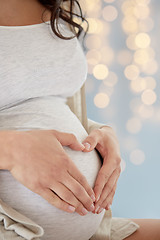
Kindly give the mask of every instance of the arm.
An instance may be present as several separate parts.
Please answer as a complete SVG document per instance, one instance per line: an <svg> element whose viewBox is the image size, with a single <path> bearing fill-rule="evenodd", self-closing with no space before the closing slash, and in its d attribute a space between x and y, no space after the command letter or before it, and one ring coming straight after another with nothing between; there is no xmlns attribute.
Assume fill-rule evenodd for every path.
<svg viewBox="0 0 160 240"><path fill-rule="evenodd" d="M95 148L100 154L102 158L102 166L97 176L96 182L95 183L94 190L96 197L95 211L93 212L99 213L104 209L109 210L110 206L112 203L116 188L118 179L120 175L121 170L120 163L121 163L119 143L115 133L113 129L111 127L89 120L88 123L89 134L87 138L82 142L85 145L89 147L82 151L88 152L91 151Z"/></svg>
<svg viewBox="0 0 160 240"><path fill-rule="evenodd" d="M0 131L0 169L4 169L10 171L14 178L20 182L25 186L45 199L51 204L60 209L69 212L77 211L81 215L85 215L87 212L85 208L89 211L91 211L91 207L93 202L92 195L94 196L93 190L89 185L85 177L80 172L66 153L62 146L67 146L77 151L81 151L84 147L76 138L73 134L60 132L55 130L38 130L26 131L6 130L4 131Z"/></svg>

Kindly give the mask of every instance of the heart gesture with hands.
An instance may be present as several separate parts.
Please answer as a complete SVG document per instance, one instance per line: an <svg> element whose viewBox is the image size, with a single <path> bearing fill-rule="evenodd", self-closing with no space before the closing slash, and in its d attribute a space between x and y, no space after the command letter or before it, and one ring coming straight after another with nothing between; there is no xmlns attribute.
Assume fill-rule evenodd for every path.
<svg viewBox="0 0 160 240"><path fill-rule="evenodd" d="M102 128L92 130L85 140L82 142L86 147L83 151L87 152L91 151L95 148L97 149L103 159L102 167L101 168L98 174L95 182L94 191L96 199L95 204L95 208L93 212L94 213L99 213L103 211L103 209L109 210L110 206L111 206L116 189L118 179L120 175L121 171L120 162L121 164L120 151L119 144L116 136L114 132L111 127L106 126L100 127Z"/></svg>

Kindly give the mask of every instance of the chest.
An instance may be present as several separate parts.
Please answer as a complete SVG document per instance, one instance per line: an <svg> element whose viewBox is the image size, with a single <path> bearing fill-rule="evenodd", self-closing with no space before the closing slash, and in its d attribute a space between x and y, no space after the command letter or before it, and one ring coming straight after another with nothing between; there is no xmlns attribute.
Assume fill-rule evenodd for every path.
<svg viewBox="0 0 160 240"><path fill-rule="evenodd" d="M77 39L67 40L58 39L58 38L52 35L48 27L44 28L36 29L36 31L29 31L32 29L26 29L22 31L17 30L9 32L4 32L4 36L0 35L0 86L1 84L0 93L0 108L4 105L23 100L23 99L40 96L56 95L64 97L72 96L83 84L86 78L87 68L85 57L80 45Z"/></svg>

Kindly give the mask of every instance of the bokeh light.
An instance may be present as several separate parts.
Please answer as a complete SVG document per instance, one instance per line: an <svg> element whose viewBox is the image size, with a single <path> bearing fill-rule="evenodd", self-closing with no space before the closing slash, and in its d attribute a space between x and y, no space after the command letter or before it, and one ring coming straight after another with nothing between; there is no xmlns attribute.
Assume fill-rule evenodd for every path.
<svg viewBox="0 0 160 240"><path fill-rule="evenodd" d="M105 79L108 75L109 73L108 67L106 65L102 64L98 64L94 67L93 72L93 74L96 79L101 80Z"/></svg>
<svg viewBox="0 0 160 240"><path fill-rule="evenodd" d="M131 85L131 90L134 92L141 92L146 89L146 82L144 78L138 77L137 79L131 82L130 87Z"/></svg>
<svg viewBox="0 0 160 240"><path fill-rule="evenodd" d="M125 32L128 33L133 33L138 31L138 23L136 18L131 16L127 16L129 17L124 18L122 22L122 26Z"/></svg>
<svg viewBox="0 0 160 240"><path fill-rule="evenodd" d="M135 165L143 172L144 167L140 168L140 164L145 164L145 170L150 161L155 161L156 156L150 160L150 155L156 154L155 151L151 152L148 147L149 141L154 142L154 136L156 135L153 130L157 127L157 135L160 123L160 100L159 95L160 91L159 84L159 47L158 49L159 36L155 34L158 30L158 7L160 4L158 1L144 0L124 0L120 1L112 0L98 0L92 1L88 0L84 0L86 7L89 21L91 25L90 29L85 41L86 51L86 55L88 64L89 82L86 90L89 95L87 98L91 98L94 108L88 108L89 114L93 115L98 122L98 116L102 121L116 130L119 136L122 153L121 169L123 173L127 165L127 170L124 175L131 179L130 177L135 169ZM136 178L140 172L140 171L136 172ZM153 11L157 11L155 17ZM150 123L152 128L148 127ZM148 158L146 162L144 158ZM119 196L117 202L119 204ZM126 175L131 172L131 175Z"/></svg>
<svg viewBox="0 0 160 240"><path fill-rule="evenodd" d="M127 79L132 80L136 79L139 75L140 72L138 67L135 65L130 65L126 67L124 73Z"/></svg>
<svg viewBox="0 0 160 240"><path fill-rule="evenodd" d="M138 133L141 129L142 125L140 119L139 119L135 117L132 118L127 121L126 127L128 131L129 132L133 134L134 134Z"/></svg>
<svg viewBox="0 0 160 240"><path fill-rule="evenodd" d="M110 5L105 7L104 7L102 11L102 15L103 17L107 22L111 22L115 20L116 19L118 15L118 11L117 10L114 6Z"/></svg>
<svg viewBox="0 0 160 240"><path fill-rule="evenodd" d="M155 104L155 102L157 98L156 94L153 90L149 89L145 90L142 94L141 98L143 103L147 105L152 105L154 102Z"/></svg>
<svg viewBox="0 0 160 240"><path fill-rule="evenodd" d="M144 162L145 158L145 155L143 151L139 149L136 149L132 151L130 155L130 161L135 165L140 165Z"/></svg>
<svg viewBox="0 0 160 240"><path fill-rule="evenodd" d="M138 48L135 42L136 34L130 34L127 38L126 40L126 44L128 48L132 50L136 50Z"/></svg>
<svg viewBox="0 0 160 240"><path fill-rule="evenodd" d="M148 51L145 49L139 49L135 52L134 56L134 60L136 64L142 65L146 64L149 60L150 59Z"/></svg>
<svg viewBox="0 0 160 240"><path fill-rule="evenodd" d="M134 9L134 14L136 17L136 18L140 19L144 19L148 17L150 12L150 10L148 6L144 4L137 4Z"/></svg>
<svg viewBox="0 0 160 240"><path fill-rule="evenodd" d="M104 0L104 2L108 3L112 3L116 0Z"/></svg>
<svg viewBox="0 0 160 240"><path fill-rule="evenodd" d="M149 35L145 33L141 33L137 34L137 35L135 39L135 42L137 46L137 47L142 48L147 48L150 44L151 41Z"/></svg>
<svg viewBox="0 0 160 240"><path fill-rule="evenodd" d="M94 97L94 101L95 105L99 108L104 108L108 105L110 100L107 94L103 93L99 93L95 95L97 96Z"/></svg>

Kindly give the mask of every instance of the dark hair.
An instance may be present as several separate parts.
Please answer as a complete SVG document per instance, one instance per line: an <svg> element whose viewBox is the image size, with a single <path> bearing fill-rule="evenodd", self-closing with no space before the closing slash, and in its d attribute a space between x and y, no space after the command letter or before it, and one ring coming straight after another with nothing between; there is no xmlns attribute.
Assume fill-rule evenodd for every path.
<svg viewBox="0 0 160 240"><path fill-rule="evenodd" d="M71 39L75 37L79 38L82 32L84 33L83 39L84 38L88 30L88 23L84 16L83 15L81 7L78 1L76 0L38 0L39 2L45 6L45 8L50 10L51 12L51 17L50 21L51 27L54 33L59 37L63 39L67 40ZM74 36L68 37L63 36L60 31L58 25L60 18L69 24L70 29L74 34ZM77 17L81 20L81 24L79 24L74 21L73 17ZM81 25L84 21L85 21L87 25L86 29L85 31ZM66 9L65 5L66 3L68 7Z"/></svg>

